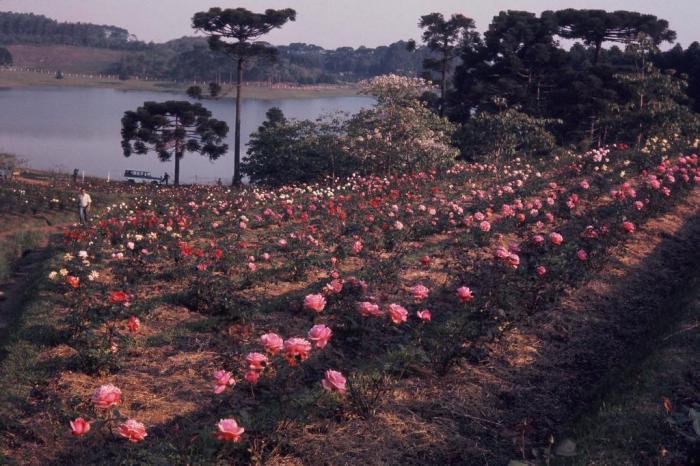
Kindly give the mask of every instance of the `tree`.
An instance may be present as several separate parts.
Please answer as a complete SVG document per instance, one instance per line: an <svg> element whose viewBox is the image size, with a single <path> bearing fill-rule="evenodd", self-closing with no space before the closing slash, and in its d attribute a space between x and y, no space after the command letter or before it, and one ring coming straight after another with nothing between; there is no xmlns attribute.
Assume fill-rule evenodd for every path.
<svg viewBox="0 0 700 466"><path fill-rule="evenodd" d="M562 37L572 39L581 39L586 45L595 47L594 64L598 64L599 56L604 41L621 43L635 36L639 33L645 33L657 45L664 41L674 42L676 35L675 31L669 30L667 21L652 15L629 11L622 11L608 12L603 10L573 9L567 9L554 12L549 11L542 14L543 17L554 16L559 26L558 34Z"/></svg>
<svg viewBox="0 0 700 466"><path fill-rule="evenodd" d="M549 101L548 94L554 89L559 76L567 61L567 52L557 47L553 37L557 27L551 18L538 18L534 13L508 10L495 16L484 35L483 43L475 41L461 47L461 63L455 71L454 90L448 97L450 102L450 115L463 121L468 120L475 111L497 111L494 102L496 98L505 98L511 106L520 106L523 112L540 117L547 114Z"/></svg>
<svg viewBox="0 0 700 466"><path fill-rule="evenodd" d="M186 91L186 94L190 97L194 99L202 99L203 95L203 92L201 87L196 85L191 85L193 86L188 87Z"/></svg>
<svg viewBox="0 0 700 466"><path fill-rule="evenodd" d="M554 120L535 118L522 112L516 107L494 113L488 112L483 112L467 121L455 136L460 148L462 158L472 161L490 157L494 158L498 162L505 163L517 153L528 155L542 153L555 147L556 143L554 136L546 127L559 122ZM506 103L501 100L501 104Z"/></svg>
<svg viewBox="0 0 700 466"><path fill-rule="evenodd" d="M445 118L440 117L429 109L420 99L421 94L431 86L425 80L386 74L361 83L364 93L377 97L377 103L373 108L361 110L348 121L347 137L345 145L348 152L358 157L361 162L360 166L365 173L388 175L405 172L415 172L433 169L453 162L457 155L457 151L451 144L455 127Z"/></svg>
<svg viewBox="0 0 700 466"><path fill-rule="evenodd" d="M474 32L475 24L473 20L460 14L453 14L447 21L441 13L432 13L421 17L418 26L423 29L422 39L430 51L437 54L438 58L426 57L423 63L425 69L439 73L440 93L440 101L439 112L440 116L444 115L448 73L454 60L457 56L457 48L459 44L463 47L478 40L478 33ZM415 41L409 41L408 50L415 50Z"/></svg>
<svg viewBox="0 0 700 466"><path fill-rule="evenodd" d="M314 121L308 120L288 120L279 108L273 107L266 113L267 119L251 137L248 146L247 157L242 164L242 172L249 177L251 182L276 187L287 184L316 182L329 177L334 179L338 176L349 176L357 166L357 159L352 155L344 152L342 147L343 123L339 117L328 117Z"/></svg>
<svg viewBox="0 0 700 466"><path fill-rule="evenodd" d="M174 155L175 163L174 184L179 186L180 160L186 152L196 152L209 157L211 161L216 160L227 151L228 147L223 141L229 129L226 123L213 118L211 112L198 103L191 103L187 101L169 101L165 102L146 102L135 111L126 111L122 119L122 146L124 155L128 157L133 153L144 154L154 150L162 161L169 161Z"/></svg>
<svg viewBox="0 0 700 466"><path fill-rule="evenodd" d="M633 40L628 41L626 53L634 57L637 67L636 71L616 75L626 93L626 99L611 109L611 120L619 140L624 140L635 143L637 148L641 148L645 139L656 137L670 139L683 138L692 141L700 136L700 118L687 106L688 100L686 92L687 82L673 70L663 72L654 66L649 56L657 51L653 38L641 32Z"/></svg>
<svg viewBox="0 0 700 466"><path fill-rule="evenodd" d="M13 63L13 58L9 50L3 47L0 47L0 66L11 66Z"/></svg>
<svg viewBox="0 0 700 466"><path fill-rule="evenodd" d="M220 95L222 90L222 86L216 82L210 82L208 85L208 89L210 97L215 98L216 98Z"/></svg>
<svg viewBox="0 0 700 466"><path fill-rule="evenodd" d="M262 13L254 13L244 8L228 9L212 8L205 12L199 12L194 15L192 22L193 28L208 35L210 50L222 52L231 58L236 62L236 104L234 154L234 172L232 184L237 185L241 182L240 165L240 124L241 90L243 66L246 61L254 57L273 57L276 53L276 49L266 44L254 41L276 28L280 28L288 21L296 21L296 12L292 9L273 10L269 9Z"/></svg>

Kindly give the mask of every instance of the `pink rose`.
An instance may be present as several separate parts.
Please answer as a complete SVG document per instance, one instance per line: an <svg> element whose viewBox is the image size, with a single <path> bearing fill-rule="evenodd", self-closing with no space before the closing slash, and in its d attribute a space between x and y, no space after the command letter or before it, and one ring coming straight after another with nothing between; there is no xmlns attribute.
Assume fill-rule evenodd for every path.
<svg viewBox="0 0 700 466"><path fill-rule="evenodd" d="M355 241L353 244L352 249L352 253L354 254L358 254L362 251L363 247L363 245L361 241Z"/></svg>
<svg viewBox="0 0 700 466"><path fill-rule="evenodd" d="M356 306L361 315L366 317L371 316L376 317L381 315L381 312L379 306L370 302L358 302Z"/></svg>
<svg viewBox="0 0 700 466"><path fill-rule="evenodd" d="M315 312L319 313L323 311L326 305L326 301L324 297L320 294L310 294L305 297L304 302L304 307Z"/></svg>
<svg viewBox="0 0 700 466"><path fill-rule="evenodd" d="M326 284L323 290L328 295L341 293L343 286L343 281L339 279L335 279L330 282L331 283Z"/></svg>
<svg viewBox="0 0 700 466"><path fill-rule="evenodd" d="M217 394L221 394L228 386L232 386L236 383L230 372L223 370L218 370L214 375L215 384L214 393Z"/></svg>
<svg viewBox="0 0 700 466"><path fill-rule="evenodd" d="M293 366L297 364L298 361L303 361L307 359L310 351L311 351L311 343L303 338L291 338L283 342L284 344L285 358L289 364Z"/></svg>
<svg viewBox="0 0 700 466"><path fill-rule="evenodd" d="M326 346L328 341L332 335L332 330L323 324L314 325L309 331L307 335L309 340L315 344L316 348L322 349Z"/></svg>
<svg viewBox="0 0 700 466"><path fill-rule="evenodd" d="M91 426L89 422L85 421L83 418L79 417L73 421L70 421L71 433L75 436L82 436L86 434L90 430Z"/></svg>
<svg viewBox="0 0 700 466"><path fill-rule="evenodd" d="M283 349L283 339L278 335L274 333L267 333L260 337L261 344L264 346L266 351L271 354L274 355Z"/></svg>
<svg viewBox="0 0 700 466"><path fill-rule="evenodd" d="M473 299L473 294L469 287L465 287L463 286L459 288L458 288L456 292L459 300L461 304L462 303L471 302Z"/></svg>
<svg viewBox="0 0 700 466"><path fill-rule="evenodd" d="M581 249L577 252L577 258L581 261L586 261L588 258L588 256L585 250Z"/></svg>
<svg viewBox="0 0 700 466"><path fill-rule="evenodd" d="M110 383L99 387L94 393L91 399L92 402L96 408L106 409L121 402L121 390Z"/></svg>
<svg viewBox="0 0 700 466"><path fill-rule="evenodd" d="M481 222L479 227L482 232L489 232L491 228L491 224L487 221L485 220Z"/></svg>
<svg viewBox="0 0 700 466"><path fill-rule="evenodd" d="M244 376L244 380L249 383L254 384L258 382L261 373L260 371L252 370L248 370Z"/></svg>
<svg viewBox="0 0 700 466"><path fill-rule="evenodd" d="M542 276L546 274L547 271L545 267L541 265L536 267L536 273L538 276Z"/></svg>
<svg viewBox="0 0 700 466"><path fill-rule="evenodd" d="M142 441L147 435L146 430L144 424L132 419L128 419L127 421L123 423L118 426L118 431L119 435L127 439L128 441L136 443Z"/></svg>
<svg viewBox="0 0 700 466"><path fill-rule="evenodd" d="M425 309L426 310L417 311L416 316L421 320L426 322L431 320L431 313L429 310Z"/></svg>
<svg viewBox="0 0 700 466"><path fill-rule="evenodd" d="M393 323L398 324L406 321L408 316L408 311L403 307L397 304L390 304L388 308L388 312L389 316Z"/></svg>
<svg viewBox="0 0 700 466"><path fill-rule="evenodd" d="M550 242L555 245L558 245L562 244L563 240L563 236L561 234L554 232L552 232L549 236Z"/></svg>
<svg viewBox="0 0 700 466"><path fill-rule="evenodd" d="M222 419L218 422L217 427L218 431L215 436L220 440L225 441L231 441L236 442L240 441L240 436L244 433L245 429L239 426L235 420L235 419L230 418L228 419Z"/></svg>
<svg viewBox="0 0 700 466"><path fill-rule="evenodd" d="M429 289L421 284L417 284L411 288L411 292L413 297L416 302L421 302L426 299L429 295Z"/></svg>
<svg viewBox="0 0 700 466"><path fill-rule="evenodd" d="M622 227L627 233L631 234L635 232L635 226L632 222L626 221L622 223Z"/></svg>
<svg viewBox="0 0 700 466"><path fill-rule="evenodd" d="M340 372L332 370L326 370L324 378L321 383L324 389L328 391L336 391L341 394L344 394L346 391L346 378Z"/></svg>
<svg viewBox="0 0 700 466"><path fill-rule="evenodd" d="M252 352L247 355L245 359L248 365L248 369L252 370L260 371L264 370L268 363L268 358L263 354L255 352Z"/></svg>

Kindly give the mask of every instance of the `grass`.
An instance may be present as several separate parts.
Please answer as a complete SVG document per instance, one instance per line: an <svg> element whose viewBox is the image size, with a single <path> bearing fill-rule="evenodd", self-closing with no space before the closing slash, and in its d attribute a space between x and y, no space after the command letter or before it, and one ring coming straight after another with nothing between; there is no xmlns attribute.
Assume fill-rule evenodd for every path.
<svg viewBox="0 0 700 466"><path fill-rule="evenodd" d="M662 402L667 398L673 407L672 415L684 418L691 404L700 404L700 333L697 326L700 321L700 275L697 275L687 294L677 301L669 303L668 319L658 324L656 335L641 343L632 363L620 372L588 415L583 416L572 428L573 437L577 443L578 456L570 463L576 465L698 464L692 461L700 461L700 436L686 426L685 432L695 437L695 446L671 427Z"/></svg>
<svg viewBox="0 0 700 466"><path fill-rule="evenodd" d="M56 344L56 334L49 325L32 325L32 323L49 321L52 309L41 288L29 288L22 307L14 316L9 316L10 324L3 335L4 339L0 356L0 407L0 431L7 433L0 440L0 446L5 439L21 438L29 432L17 421L17 414L33 408L28 401L38 382L48 378L50 368L39 363L39 355L44 348ZM39 277L46 273L46 267L39 267L30 278L40 283ZM0 454L0 463L9 460Z"/></svg>
<svg viewBox="0 0 700 466"><path fill-rule="evenodd" d="M0 281L6 280L11 274L16 261L21 258L24 252L35 248L42 240L46 236L34 231L26 231L4 237L0 237Z"/></svg>
<svg viewBox="0 0 700 466"><path fill-rule="evenodd" d="M184 93L189 84L163 81L147 81L134 79L126 80L112 79L104 77L91 79L86 77L68 76L61 80L55 79L55 73L44 73L24 71L11 71L0 68L0 89L5 88L46 87L74 87L107 88L118 89L128 91L162 91ZM271 100L284 99L298 99L332 97L344 97L357 95L357 90L353 88L324 88L318 89L301 87L288 89L251 86L244 86L243 97L249 99ZM225 84L224 89L225 99L232 99L235 91Z"/></svg>

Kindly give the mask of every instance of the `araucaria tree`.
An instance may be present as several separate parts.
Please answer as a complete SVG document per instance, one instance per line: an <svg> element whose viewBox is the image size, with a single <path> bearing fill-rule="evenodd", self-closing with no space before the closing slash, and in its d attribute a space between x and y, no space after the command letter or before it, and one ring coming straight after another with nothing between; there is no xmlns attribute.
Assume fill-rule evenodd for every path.
<svg viewBox="0 0 700 466"><path fill-rule="evenodd" d="M434 55L425 59L423 65L426 70L438 73L440 89L440 116L444 116L445 99L447 88L447 81L452 62L459 54L458 47L463 47L468 43L478 40L478 34L475 30L475 24L473 20L460 14L454 14L446 21L441 13L432 13L421 17L418 26L423 29L422 40ZM415 42L410 41L408 46L410 50L415 47Z"/></svg>
<svg viewBox="0 0 700 466"><path fill-rule="evenodd" d="M228 9L212 8L205 12L199 12L194 15L192 22L193 28L208 35L210 50L222 52L233 59L236 64L236 102L233 185L239 184L241 180L240 165L240 111L242 75L244 63L248 60L255 57L275 57L276 49L264 43L255 41L273 29L282 27L287 21L295 21L296 13L294 9L267 10L263 13L255 13L243 8Z"/></svg>
<svg viewBox="0 0 700 466"><path fill-rule="evenodd" d="M165 102L146 102L135 111L126 111L122 119L122 141L123 153L127 157L134 153L143 154L154 151L163 162L175 157L174 185L179 185L180 161L185 152L196 152L215 160L228 151L228 145L222 142L229 130L228 126L225 122L212 118L212 113L200 104L186 101L169 101Z"/></svg>

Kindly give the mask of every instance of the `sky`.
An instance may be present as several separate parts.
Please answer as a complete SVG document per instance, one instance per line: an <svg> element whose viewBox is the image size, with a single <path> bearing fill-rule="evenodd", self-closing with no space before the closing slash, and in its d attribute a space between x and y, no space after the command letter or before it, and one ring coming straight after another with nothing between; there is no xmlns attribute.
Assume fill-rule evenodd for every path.
<svg viewBox="0 0 700 466"><path fill-rule="evenodd" d="M445 14L461 13L474 19L479 30L483 31L499 11L511 9L535 12L568 8L581 8L615 10L631 10L653 14L669 21L671 28L678 32L678 40L684 47L695 41L700 41L700 28L696 27L700 16L700 0L572 0L564 1L542 0L277 0L9 0L0 0L0 11L30 12L44 15L62 21L75 21L114 25L127 29L141 40L161 42L187 35L194 35L190 25L192 14L215 6L226 8L244 7L254 11L262 11L268 8L295 8L298 20L268 34L265 39L277 45L299 42L312 43L327 48L387 45L398 40L418 39L420 34L417 23L420 16L435 11Z"/></svg>

